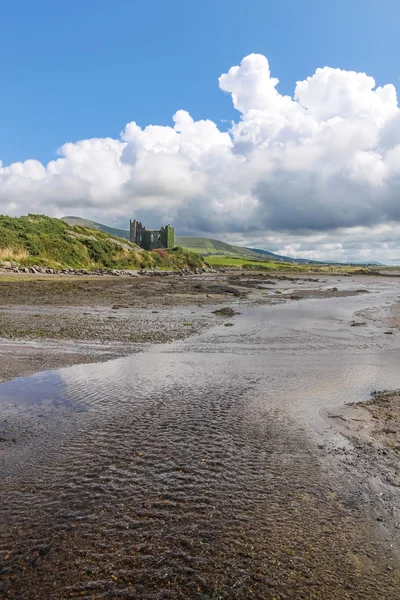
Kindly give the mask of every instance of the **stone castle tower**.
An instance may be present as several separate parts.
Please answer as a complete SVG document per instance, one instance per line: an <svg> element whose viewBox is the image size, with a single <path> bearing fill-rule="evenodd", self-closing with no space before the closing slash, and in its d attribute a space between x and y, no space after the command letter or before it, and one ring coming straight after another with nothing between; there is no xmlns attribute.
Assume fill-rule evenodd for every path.
<svg viewBox="0 0 400 600"><path fill-rule="evenodd" d="M146 250L152 250L158 248L164 248L169 249L173 248L175 244L174 237L174 229L169 224L162 227L158 230L149 230L140 222L136 220L130 220L130 241L136 244Z"/></svg>

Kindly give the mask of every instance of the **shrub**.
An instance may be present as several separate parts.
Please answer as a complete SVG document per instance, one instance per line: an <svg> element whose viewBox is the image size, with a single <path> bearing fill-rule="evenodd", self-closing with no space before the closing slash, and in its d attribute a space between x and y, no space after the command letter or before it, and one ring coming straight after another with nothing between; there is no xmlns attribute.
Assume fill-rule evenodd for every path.
<svg viewBox="0 0 400 600"><path fill-rule="evenodd" d="M159 256L163 259L165 259L168 255L168 254L167 250L163 248L159 248L154 250L154 254Z"/></svg>

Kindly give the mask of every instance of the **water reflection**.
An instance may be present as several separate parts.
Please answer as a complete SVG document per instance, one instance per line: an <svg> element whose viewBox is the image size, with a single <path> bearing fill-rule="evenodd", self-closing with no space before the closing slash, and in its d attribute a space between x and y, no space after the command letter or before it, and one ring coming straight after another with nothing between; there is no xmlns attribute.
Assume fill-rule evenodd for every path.
<svg viewBox="0 0 400 600"><path fill-rule="evenodd" d="M72 407L72 403L67 391L67 385L59 371L48 371L27 377L22 377L11 381L5 382L0 385L0 410L4 410L7 407L21 408L26 407Z"/></svg>

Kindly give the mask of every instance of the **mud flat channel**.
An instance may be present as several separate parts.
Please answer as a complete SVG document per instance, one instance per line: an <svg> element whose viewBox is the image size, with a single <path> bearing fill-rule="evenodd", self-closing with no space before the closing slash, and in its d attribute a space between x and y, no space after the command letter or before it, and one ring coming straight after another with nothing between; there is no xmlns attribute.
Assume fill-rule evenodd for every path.
<svg viewBox="0 0 400 600"><path fill-rule="evenodd" d="M1 428L0 552L1 560L0 597L17 599L112 598L285 599L398 599L400 595L399 544L400 498L398 485L348 429L337 411L360 410L345 405L370 400L372 390L400 390L399 334L394 322L389 322L400 293L400 280L368 277L322 277L319 281L279 280L264 276L227 276L157 284L171 287L149 289L154 281L143 282L140 295L124 287L137 284L117 280L105 293L99 282L65 282L62 292L43 291L48 282L37 282L36 297L28 280L25 297L18 282L7 282L7 297L1 296L3 378L33 371L38 365L33 361L20 368L30 350L48 369L52 354L60 364L70 364L74 343L87 363L21 377L0 384ZM242 313L229 319L212 314L222 304ZM147 334L147 339L126 340L127 323L134 323L135 335ZM39 336L29 312L34 310L47 330ZM110 347L110 356L91 353L90 346ZM87 292L71 293L76 284L92 288ZM122 350L123 357L98 363ZM19 354L8 351L13 344L21 349ZM118 291L120 308L113 309Z"/></svg>

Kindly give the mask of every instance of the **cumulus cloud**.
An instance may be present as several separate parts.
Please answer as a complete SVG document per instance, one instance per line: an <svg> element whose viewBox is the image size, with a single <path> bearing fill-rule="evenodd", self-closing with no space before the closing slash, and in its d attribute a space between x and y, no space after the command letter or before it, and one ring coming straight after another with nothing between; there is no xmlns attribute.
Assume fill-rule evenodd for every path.
<svg viewBox="0 0 400 600"><path fill-rule="evenodd" d="M400 112L394 85L377 87L373 78L365 74L326 67L317 69L313 75L296 83L292 97L280 94L266 56L251 54L219 78L219 88L230 96L239 116L227 133L210 120L195 121L184 109L176 112L171 126L150 125L142 129L134 122L128 123L118 139L92 139L65 144L59 151L59 158L45 165L35 160L0 166L0 212L16 215L35 211L54 215L75 214L121 225L134 215L152 226L167 220L174 224L179 233L206 235L263 247L290 255L349 260L397 260L400 228Z"/></svg>

